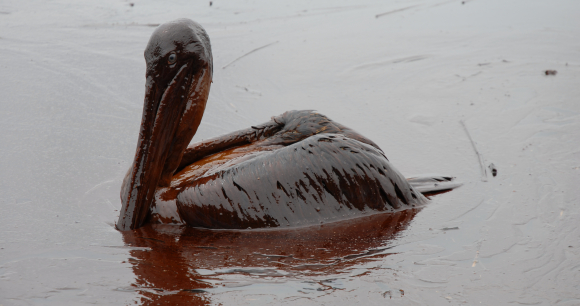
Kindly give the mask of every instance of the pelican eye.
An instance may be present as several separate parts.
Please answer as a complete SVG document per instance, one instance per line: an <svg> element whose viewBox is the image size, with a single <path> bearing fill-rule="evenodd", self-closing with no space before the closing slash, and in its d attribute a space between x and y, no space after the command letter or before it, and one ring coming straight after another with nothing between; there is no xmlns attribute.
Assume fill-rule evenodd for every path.
<svg viewBox="0 0 580 306"><path fill-rule="evenodd" d="M177 57L175 53L171 53L168 58L168 62L170 65L175 63L177 59Z"/></svg>

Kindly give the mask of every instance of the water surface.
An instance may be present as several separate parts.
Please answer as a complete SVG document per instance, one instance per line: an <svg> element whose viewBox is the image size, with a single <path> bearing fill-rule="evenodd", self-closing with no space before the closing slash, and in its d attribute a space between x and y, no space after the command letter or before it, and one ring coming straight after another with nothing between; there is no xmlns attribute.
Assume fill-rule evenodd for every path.
<svg viewBox="0 0 580 306"><path fill-rule="evenodd" d="M580 60L580 3L568 0L546 1L322 1L318 2L224 1L203 2L179 1L62 1L49 2L11 1L0 2L0 158L0 305L175 304L177 300L213 305L353 305L460 305L580 305L580 190ZM194 19L206 28L212 40L215 72L207 110L195 141L254 125L290 109L314 109L360 132L380 145L393 164L406 176L428 173L452 174L465 184L460 189L433 197L431 203L421 210L285 231L212 231L152 225L131 233L120 233L111 226L118 216L120 183L133 157L143 104L145 66L142 52L156 24L183 17ZM493 177L489 165L493 163L498 175ZM469 134L482 158L476 156ZM557 75L546 75L545 70L557 70Z"/></svg>

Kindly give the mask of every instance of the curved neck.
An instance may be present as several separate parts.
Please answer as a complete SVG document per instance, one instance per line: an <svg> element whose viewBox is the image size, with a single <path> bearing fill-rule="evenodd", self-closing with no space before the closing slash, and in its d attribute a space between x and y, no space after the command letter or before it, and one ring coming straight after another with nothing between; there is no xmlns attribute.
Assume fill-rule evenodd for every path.
<svg viewBox="0 0 580 306"><path fill-rule="evenodd" d="M209 94L212 78L210 66L204 66L194 75L188 74L186 70L180 71L162 95L160 102L156 103L158 87L154 84L148 84L143 115L135 158L131 167L124 180L121 190L121 196L122 206L117 224L118 230L128 230L135 229L143 225L148 217L151 204L154 200L155 190L160 186L169 186L171 179L181 160L184 151L196 132L201 121ZM183 84L188 84L186 95L181 89Z"/></svg>

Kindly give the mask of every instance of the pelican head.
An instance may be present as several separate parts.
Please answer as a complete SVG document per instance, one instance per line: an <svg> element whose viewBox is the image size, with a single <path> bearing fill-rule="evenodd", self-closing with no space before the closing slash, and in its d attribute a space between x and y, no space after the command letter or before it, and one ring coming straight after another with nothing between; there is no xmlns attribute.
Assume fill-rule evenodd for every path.
<svg viewBox="0 0 580 306"><path fill-rule="evenodd" d="M212 80L212 57L209 37L200 24L188 19L179 19L160 25L152 34L144 54L147 65L144 106L137 147L133 163L124 180L121 191L122 207L117 225L118 230L128 230L140 227L146 221L157 187L169 186L172 176L179 165L184 151L195 134L203 116Z"/></svg>

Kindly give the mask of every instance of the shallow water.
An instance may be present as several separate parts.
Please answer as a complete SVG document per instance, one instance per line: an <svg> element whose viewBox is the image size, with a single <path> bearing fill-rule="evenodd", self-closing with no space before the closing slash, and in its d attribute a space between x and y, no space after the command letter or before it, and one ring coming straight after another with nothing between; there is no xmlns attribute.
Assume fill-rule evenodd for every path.
<svg viewBox="0 0 580 306"><path fill-rule="evenodd" d="M177 1L169 2L108 0L77 2L3 1L0 5L0 128L0 209L0 305L154 304L158 302L193 301L199 304L248 305L349 305L355 302L370 305L430 305L483 304L580 305L580 141L580 60L580 4L575 1L406 1L336 1L277 3L266 1L205 2ZM405 176L433 172L457 177L465 185L454 191L437 196L422 210L286 231L211 231L154 225L123 235L111 226L118 216L120 183L133 157L142 110L145 67L142 52L156 24L184 16L203 24L212 39L215 73L208 108L194 142L262 122L289 109L314 109L360 132L380 145L391 161ZM488 166L493 163L498 173L494 178ZM545 70L557 70L557 75L546 75Z"/></svg>

